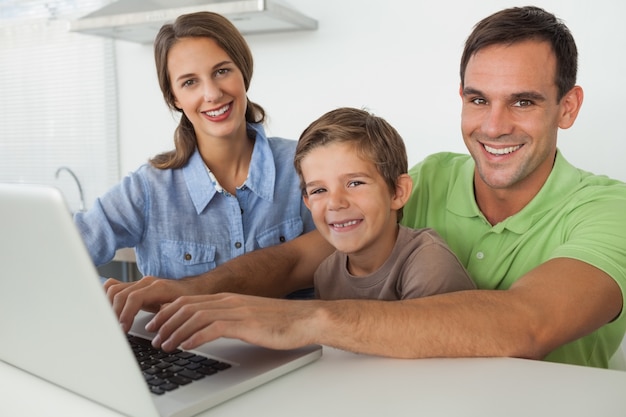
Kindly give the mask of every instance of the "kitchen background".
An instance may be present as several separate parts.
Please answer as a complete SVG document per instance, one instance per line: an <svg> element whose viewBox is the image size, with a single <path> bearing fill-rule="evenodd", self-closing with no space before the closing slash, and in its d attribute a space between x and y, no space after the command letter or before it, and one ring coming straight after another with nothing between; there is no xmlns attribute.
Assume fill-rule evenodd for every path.
<svg viewBox="0 0 626 417"><path fill-rule="evenodd" d="M86 206L126 173L137 168L151 156L172 147L172 135L178 119L167 110L157 84L151 45L66 32L67 19L76 19L110 2L99 0L64 1L0 0L0 109L0 181L47 182L60 186L73 209L79 208L78 194L69 173L57 172L60 166L69 166L83 184ZM302 130L322 113L340 106L365 107L392 123L405 138L411 166L433 151L466 152L460 134L459 61L465 39L477 21L502 7L530 5L529 1L479 0L471 2L459 0L426 1L390 0L279 0L318 22L317 30L246 36L256 61L249 97L263 106L269 114L268 134L297 139ZM560 133L560 148L571 162L585 169L626 180L624 117L626 58L626 3L619 0L599 0L592 2L557 0L536 0L532 4L543 7L561 17L572 30L579 47L579 83L585 90L585 102L575 126ZM30 34L32 25L51 27L55 21L63 30L62 42L71 42L73 58L52 63L57 58L51 36L39 36L33 49L36 59L17 58L19 52L27 49L19 43ZM50 17L23 17L26 5L39 12L45 7ZM19 170L29 172L40 168L43 173L33 180ZM27 141L34 136L47 138L44 143ZM82 154L73 147L87 148L87 157ZM71 146L64 139L75 134Z"/></svg>

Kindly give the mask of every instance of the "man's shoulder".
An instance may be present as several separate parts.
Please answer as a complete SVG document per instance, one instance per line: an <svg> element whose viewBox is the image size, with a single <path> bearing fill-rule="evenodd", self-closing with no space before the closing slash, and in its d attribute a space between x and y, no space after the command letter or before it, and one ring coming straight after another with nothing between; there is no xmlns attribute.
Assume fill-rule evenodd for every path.
<svg viewBox="0 0 626 417"><path fill-rule="evenodd" d="M428 156L411 168L411 171L420 170L436 167L452 167L461 166L467 163L471 160L471 156L467 154L448 152L438 152L440 153L435 153Z"/></svg>
<svg viewBox="0 0 626 417"><path fill-rule="evenodd" d="M626 184L622 181L603 175L595 174L579 168L572 167L574 171L564 171L567 176L577 178L577 185L572 188L572 197L577 195L579 199L589 199L594 200L615 199L622 200L626 199ZM572 172L575 172L579 175L572 175Z"/></svg>
<svg viewBox="0 0 626 417"><path fill-rule="evenodd" d="M450 152L440 152L428 156L420 162L413 166L409 171L410 176L413 178L414 182L427 182L431 180L436 180L437 182L444 181L448 178L457 178L465 169L469 173L473 173L473 161L470 155Z"/></svg>

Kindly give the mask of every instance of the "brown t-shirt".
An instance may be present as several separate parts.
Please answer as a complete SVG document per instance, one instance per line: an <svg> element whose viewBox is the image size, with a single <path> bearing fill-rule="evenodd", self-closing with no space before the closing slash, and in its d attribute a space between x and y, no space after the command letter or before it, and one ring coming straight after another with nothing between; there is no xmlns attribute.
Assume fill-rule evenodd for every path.
<svg viewBox="0 0 626 417"><path fill-rule="evenodd" d="M337 251L324 260L317 269L314 277L316 297L327 300L346 299L364 299L395 300L416 298L435 294L477 288L455 255L439 235L433 229L412 229L401 226L392 254L377 272L367 276L354 276L349 273L347 267L347 255Z"/></svg>

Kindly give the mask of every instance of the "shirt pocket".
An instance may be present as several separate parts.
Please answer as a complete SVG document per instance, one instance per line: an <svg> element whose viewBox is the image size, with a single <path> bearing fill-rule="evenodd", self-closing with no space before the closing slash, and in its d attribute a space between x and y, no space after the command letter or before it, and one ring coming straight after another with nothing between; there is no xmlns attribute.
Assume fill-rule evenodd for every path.
<svg viewBox="0 0 626 417"><path fill-rule="evenodd" d="M299 236L303 233L303 223L301 217L294 217L294 218L284 221L258 234L256 238L259 247L263 248L279 244L293 239Z"/></svg>
<svg viewBox="0 0 626 417"><path fill-rule="evenodd" d="M206 272L216 267L215 257L216 251L215 246L193 242L163 240L160 244L160 250L162 258L161 267L163 270L168 272L167 276L181 278Z"/></svg>

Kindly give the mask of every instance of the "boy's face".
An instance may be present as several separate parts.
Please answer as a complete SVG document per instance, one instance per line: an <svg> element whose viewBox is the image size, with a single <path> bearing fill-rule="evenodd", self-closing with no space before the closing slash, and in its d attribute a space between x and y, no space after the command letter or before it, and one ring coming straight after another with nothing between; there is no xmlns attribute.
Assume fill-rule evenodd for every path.
<svg viewBox="0 0 626 417"><path fill-rule="evenodd" d="M395 244L397 229L397 211L405 201L400 202L391 193L386 183L372 162L361 159L352 143L332 143L312 149L302 160L301 167L305 188L304 202L311 211L313 219L319 232L339 251L352 255L366 255L376 257L382 244L384 256L388 256L387 246Z"/></svg>

